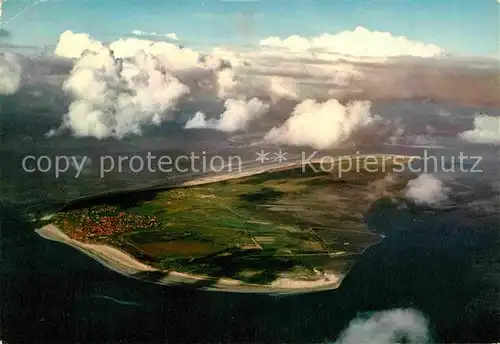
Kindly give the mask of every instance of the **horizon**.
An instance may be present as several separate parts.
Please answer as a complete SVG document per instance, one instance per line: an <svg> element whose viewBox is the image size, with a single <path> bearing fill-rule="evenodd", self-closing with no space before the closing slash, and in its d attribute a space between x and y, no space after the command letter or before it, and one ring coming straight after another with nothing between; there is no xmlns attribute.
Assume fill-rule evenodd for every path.
<svg viewBox="0 0 500 344"><path fill-rule="evenodd" d="M318 37L325 34L334 35L361 27L370 31L385 32L397 37L402 36L409 40L434 45L453 55L492 57L498 57L498 16L500 9L496 0L464 0L459 2L447 0L437 2L412 0L393 2L376 2L365 0L330 2L320 0L308 2L294 1L292 6L282 6L282 1L234 1L230 0L206 1L178 1L174 3L161 3L157 1L140 2L131 0L118 2L114 0L103 3L96 0L79 1L69 0L48 0L38 1L4 0L2 29L7 30L2 43L20 47L43 47L56 45L60 34L67 30L77 33L86 33L101 41L113 41L122 37L133 36L142 39L160 39L192 47L241 46L258 46L263 39L276 36L282 39L296 35L304 37Z"/></svg>

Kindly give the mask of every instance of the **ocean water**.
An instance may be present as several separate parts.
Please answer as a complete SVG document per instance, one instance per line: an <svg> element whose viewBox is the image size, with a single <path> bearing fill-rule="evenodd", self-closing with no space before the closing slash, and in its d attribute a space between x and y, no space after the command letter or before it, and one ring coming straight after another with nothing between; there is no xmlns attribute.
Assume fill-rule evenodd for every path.
<svg viewBox="0 0 500 344"><path fill-rule="evenodd" d="M82 253L62 244L43 239L34 232L21 207L3 202L0 210L2 235L1 239L0 292L1 337L5 343L44 342L192 343L196 342L255 343L287 342L304 343L333 341L347 324L360 313L397 308L413 308L423 313L429 320L431 331L436 342L490 342L500 338L500 319L498 293L498 222L493 218L474 219L461 210L433 211L400 207L381 199L368 212L366 218L371 229L386 234L385 241L367 251L337 290L290 296L274 296L197 291L152 284L125 277L107 269Z"/></svg>
<svg viewBox="0 0 500 344"><path fill-rule="evenodd" d="M9 147L5 139L0 151L2 155L0 209L0 339L6 343L289 343L310 343L334 341L351 320L364 313L399 308L413 308L426 316L435 342L495 342L500 340L500 196L492 192L492 182L498 182L499 170L498 150L481 146L461 146L459 142L440 142L449 147L485 157L484 173L458 176L446 174L438 175L441 179L458 181L453 190L454 206L444 209L402 208L383 200L377 201L365 216L370 229L385 234L385 241L366 251L337 290L290 296L274 296L197 291L158 285L125 277L109 270L84 254L63 244L45 240L36 234L30 219L32 213L48 211L64 201L96 193L165 181L165 175L117 174L102 180L88 173L76 180L70 174L57 179L47 174L27 174L20 169L20 161L25 154L75 155L120 153L127 154L171 147L158 153L173 155L172 150L189 150L180 143L140 138L138 142L88 142L84 140L54 143L49 147L45 140L25 147L14 137ZM241 154L245 160L254 161L254 150L230 148L228 154ZM386 147L384 152L402 154L422 154L412 148ZM477 212L469 210L474 205L488 210ZM443 149L442 154L449 156L453 153Z"/></svg>

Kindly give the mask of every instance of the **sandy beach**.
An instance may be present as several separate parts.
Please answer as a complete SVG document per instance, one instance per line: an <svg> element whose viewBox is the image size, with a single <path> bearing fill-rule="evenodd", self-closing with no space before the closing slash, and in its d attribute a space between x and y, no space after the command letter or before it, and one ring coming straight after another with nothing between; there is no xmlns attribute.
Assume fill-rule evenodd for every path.
<svg viewBox="0 0 500 344"><path fill-rule="evenodd" d="M303 280L295 280L285 277L279 278L268 285L262 285L246 284L237 280L224 278L216 279L206 276L199 276L173 271L163 271L142 263L133 257L123 251L107 245L101 244L87 244L70 238L55 226L50 224L35 231L41 236L46 239L63 243L81 251L110 269L125 276L142 279L133 275L148 272L163 272L164 276L158 279L155 283L170 285L183 285L188 287L193 285L200 289L215 291L255 293L282 294L303 293L337 288L344 276L336 276L328 275L324 277L309 281Z"/></svg>

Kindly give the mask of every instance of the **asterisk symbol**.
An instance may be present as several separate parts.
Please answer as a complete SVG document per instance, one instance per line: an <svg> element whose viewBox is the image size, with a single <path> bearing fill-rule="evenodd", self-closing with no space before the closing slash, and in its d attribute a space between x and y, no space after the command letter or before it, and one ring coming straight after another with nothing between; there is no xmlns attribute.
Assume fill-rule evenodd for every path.
<svg viewBox="0 0 500 344"><path fill-rule="evenodd" d="M270 159L266 156L270 153L263 151L265 150L261 150L261 151L256 153L257 157L256 160L262 163Z"/></svg>
<svg viewBox="0 0 500 344"><path fill-rule="evenodd" d="M278 161L280 163L287 160L286 156L287 154L288 153L281 151L283 150L280 150L276 153L275 151L273 160L276 161Z"/></svg>

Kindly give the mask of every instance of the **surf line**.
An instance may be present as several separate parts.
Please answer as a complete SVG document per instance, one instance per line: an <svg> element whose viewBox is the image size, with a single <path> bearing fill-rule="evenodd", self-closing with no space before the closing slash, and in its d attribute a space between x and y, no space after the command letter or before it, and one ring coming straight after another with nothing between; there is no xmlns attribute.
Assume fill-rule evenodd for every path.
<svg viewBox="0 0 500 344"><path fill-rule="evenodd" d="M132 301L126 301L117 299L109 296L97 294L94 294L90 297L94 298L98 298L102 299L109 300L122 305L135 306L142 306L145 304Z"/></svg>

